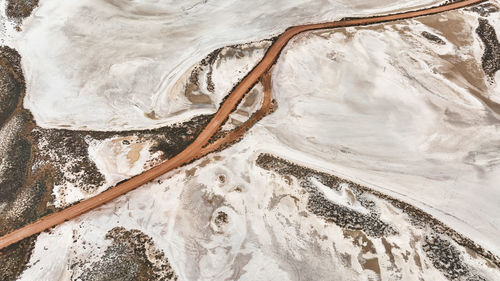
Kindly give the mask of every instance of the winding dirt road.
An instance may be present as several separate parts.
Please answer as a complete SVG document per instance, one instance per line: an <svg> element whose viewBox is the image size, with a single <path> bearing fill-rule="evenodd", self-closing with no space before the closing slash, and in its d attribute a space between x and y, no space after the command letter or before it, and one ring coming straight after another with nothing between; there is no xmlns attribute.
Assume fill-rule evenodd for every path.
<svg viewBox="0 0 500 281"><path fill-rule="evenodd" d="M366 18L358 18L326 23L296 26L288 29L278 37L268 50L264 57L259 63L232 91L212 119L192 144L176 156L157 166L118 185L92 198L80 202L65 209L42 218L35 222L14 231L0 238L0 249L4 248L26 238L69 220L104 204L182 165L202 156L227 144L231 140L225 137L215 145L207 145L210 139L218 130L243 97L272 66L279 56L280 52L291 38L300 33L312 30L373 24L410 18L438 13L460 8L479 3L486 0L465 0L460 2L452 3L437 7L389 15ZM245 130L240 130L232 134L231 138L241 137ZM263 104L263 107L269 105Z"/></svg>

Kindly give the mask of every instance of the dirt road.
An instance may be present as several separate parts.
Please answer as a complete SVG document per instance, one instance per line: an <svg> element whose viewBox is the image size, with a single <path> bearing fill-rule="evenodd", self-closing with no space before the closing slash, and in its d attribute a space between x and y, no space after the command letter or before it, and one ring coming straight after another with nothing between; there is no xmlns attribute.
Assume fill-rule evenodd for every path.
<svg viewBox="0 0 500 281"><path fill-rule="evenodd" d="M246 131L250 128L267 114L272 111L273 107L271 96L271 74L269 70L261 76L260 81L264 89L264 95L262 103L260 108L256 112L252 114L248 120L241 124L236 128L227 133L222 137L207 145L200 149L197 158L199 158L214 151L221 149L242 138Z"/></svg>
<svg viewBox="0 0 500 281"><path fill-rule="evenodd" d="M298 26L290 28L280 35L268 50L261 62L234 88L212 119L191 145L174 157L163 163L92 198L80 202L65 209L42 218L35 222L14 231L0 238L0 250L12 244L76 217L108 202L174 169L199 157L203 152L212 151L214 147L204 150L204 147L244 96L263 74L267 72L278 58L281 51L290 39L299 33L312 30L372 24L405 19L437 13L460 8L485 1L486 0L467 0L459 2L448 4L442 6L415 11L368 18L359 18L333 22ZM220 145L228 142L221 140Z"/></svg>

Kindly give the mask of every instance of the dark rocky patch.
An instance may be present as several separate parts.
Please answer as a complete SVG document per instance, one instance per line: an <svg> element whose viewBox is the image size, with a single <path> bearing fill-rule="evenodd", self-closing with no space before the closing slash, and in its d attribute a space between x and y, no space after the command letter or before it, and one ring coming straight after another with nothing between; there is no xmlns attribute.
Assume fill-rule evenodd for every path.
<svg viewBox="0 0 500 281"><path fill-rule="evenodd" d="M41 196L36 196L37 191L33 186L37 181L28 181L32 144L26 133L34 126L31 114L20 107L25 89L24 79L20 65L21 57L15 50L1 45L0 50L0 100L1 104L0 121L0 202L3 206L0 212L0 235L3 235L28 222L38 218L39 214L45 213L46 203ZM32 243L35 238L29 238L2 250L0 256L0 280L15 280L25 267L31 255ZM38 194L45 194L45 192L38 192Z"/></svg>
<svg viewBox="0 0 500 281"><path fill-rule="evenodd" d="M220 65L225 58L241 58L245 56L245 51L252 52L261 48L260 47L256 47L251 44L237 44L220 48L213 51L209 54L197 65L194 68L191 72L188 80L184 88L184 94L189 100L195 104L210 104L212 101L210 96L215 90L215 84L213 80L213 72L214 68ZM207 82L206 88L202 89L199 82L202 78ZM273 40L263 40L262 42L270 42ZM239 83L235 83L233 89Z"/></svg>
<svg viewBox="0 0 500 281"><path fill-rule="evenodd" d="M24 86L21 67L20 64L21 56L13 49L6 46L0 46L0 128L6 122L18 105L20 97L24 90Z"/></svg>
<svg viewBox="0 0 500 281"><path fill-rule="evenodd" d="M470 281L473 280L485 280L483 277L472 274L468 266L464 263L460 253L450 241L443 239L441 235L429 235L425 237L425 242L423 245L423 249L433 264L435 268L439 269L449 280L466 280Z"/></svg>
<svg viewBox="0 0 500 281"><path fill-rule="evenodd" d="M36 220L45 215L52 213L55 209L47 204L51 199L51 193L53 184L52 177L49 171L42 171L34 174L30 174L25 178L21 178L24 182L20 185L10 194L11 199L3 202L4 206L3 210L0 213L0 224L2 225L2 229L0 229L0 235L4 235L12 231Z"/></svg>
<svg viewBox="0 0 500 281"><path fill-rule="evenodd" d="M379 237L398 233L391 225L380 220L380 216L375 208L373 202L363 197L364 191L358 189L354 186L343 180L337 177L305 168L268 154L261 154L257 159L257 165L265 169L274 171L284 176L289 175L296 177L299 181L301 186L309 192L309 200L306 207L313 213L324 218L328 221L336 224L342 228L349 230L361 230L371 237ZM348 183L351 190L355 195L357 200L366 208L371 211L369 215L364 214L344 206L334 203L327 199L311 180L312 177L317 179L323 184L333 189L340 190L341 183Z"/></svg>
<svg viewBox="0 0 500 281"><path fill-rule="evenodd" d="M481 16L486 17L490 16L490 14L498 12L499 10L498 6L490 2L488 2L486 3L474 6L468 10L478 13Z"/></svg>
<svg viewBox="0 0 500 281"><path fill-rule="evenodd" d="M460 2L463 0L448 0L444 2L441 6L450 4L458 2Z"/></svg>
<svg viewBox="0 0 500 281"><path fill-rule="evenodd" d="M216 217L214 221L217 226L224 225L222 224L227 224L229 221L228 215L224 212L220 211L222 212L218 212Z"/></svg>
<svg viewBox="0 0 500 281"><path fill-rule="evenodd" d="M165 281L178 279L169 262L162 251L155 248L153 241L150 237L138 230L127 230L122 227L115 227L106 234L106 239L112 240L112 244L105 250L104 254L100 260L90 265L89 270L84 272L77 280L86 281L109 281L113 280L128 281L139 281L158 280Z"/></svg>
<svg viewBox="0 0 500 281"><path fill-rule="evenodd" d="M469 277L465 280L468 281L487 281L484 277L476 275Z"/></svg>
<svg viewBox="0 0 500 281"><path fill-rule="evenodd" d="M482 58L482 67L486 75L491 79L493 79L495 74L500 68L500 46L494 27L489 24L488 20L479 17L479 24L476 30L476 32L480 38L484 45L484 52Z"/></svg>
<svg viewBox="0 0 500 281"><path fill-rule="evenodd" d="M424 37L430 41L431 41L437 44L441 45L445 45L446 43L438 36L429 32L425 31L424 31L420 34Z"/></svg>
<svg viewBox="0 0 500 281"><path fill-rule="evenodd" d="M44 129L37 127L31 131L31 136L36 144L44 143L43 147L37 147L34 157L34 162L33 169L35 172L41 169L51 169L55 184L61 185L65 182L71 182L76 184L83 190L87 192L91 192L95 190L103 184L105 180L104 176L99 172L95 164L88 156L88 145L85 139L85 134L63 130ZM70 165L69 170L75 175L79 175L75 178L68 178L63 167L68 164Z"/></svg>
<svg viewBox="0 0 500 281"><path fill-rule="evenodd" d="M295 177L298 179L304 179L313 176L324 185L325 185L336 190L340 190L340 184L344 182L339 178L329 174L317 171L297 165L280 158L274 156L269 154L260 154L258 157L256 162L258 166L265 169L274 171L282 175L290 175Z"/></svg>
<svg viewBox="0 0 500 281"><path fill-rule="evenodd" d="M74 131L55 129L45 129L37 127L30 112L22 107L25 89L25 82L21 67L21 58L17 51L8 47L0 46L0 53L0 203L2 207L0 214L0 235L4 235L57 210L49 203L53 202L52 192L55 185L78 180L78 186L83 190L91 192L104 183L104 178L88 155L88 140L102 140L113 137L136 136L141 141L152 141L156 144L151 149L153 153L158 151L163 152L161 161L177 154L190 144L210 120L212 115L198 116L189 121L171 126L150 130L115 132ZM0 268L5 272L6 280L15 280L29 260L31 248L18 246L5 249L0 260ZM72 165L65 172L62 168L69 163ZM75 174L77 179L66 176Z"/></svg>
<svg viewBox="0 0 500 281"><path fill-rule="evenodd" d="M22 240L4 249L0 250L0 281L12 281L16 280L26 267L26 264L30 257L32 249L33 249L36 236Z"/></svg>
<svg viewBox="0 0 500 281"><path fill-rule="evenodd" d="M222 48L221 48L212 52L208 57L203 60L202 59L202 64L207 65L209 66L209 70L207 74L207 90L212 93L214 92L215 88L215 87L212 76L213 70L213 66L217 58L222 50Z"/></svg>
<svg viewBox="0 0 500 281"><path fill-rule="evenodd" d="M7 2L6 13L9 18L12 18L17 20L21 20L30 16L34 8L38 6L39 0L8 0Z"/></svg>
<svg viewBox="0 0 500 281"><path fill-rule="evenodd" d="M440 235L440 237L447 237L455 242L459 245L469 249L486 259L500 269L500 259L489 251L485 249L468 238L460 234L443 223L422 210L404 202L361 185L332 175L327 175L329 179L330 184L325 184L322 178L325 173L315 171L311 169L294 164L288 161L269 154L260 154L256 161L257 165L264 169L274 171L283 176L291 175L300 180L307 179L307 177L314 176L324 184L330 187L334 187L341 183L348 184L350 189L355 195L357 200L366 208L370 209L370 202L368 199L368 205L362 195L365 194L370 194L386 201L409 216L410 223L416 227L430 229L436 235ZM331 212L336 216L341 212L330 211L332 202L325 202L327 198L316 200L317 209L324 209L323 213ZM368 235L368 231L372 231L376 234L383 235L379 232L381 228L374 227L371 223L370 230L362 229ZM372 209L371 209L376 219L376 210ZM310 197L314 199L314 192ZM342 222L342 217L337 220Z"/></svg>
<svg viewBox="0 0 500 281"><path fill-rule="evenodd" d="M223 48L219 48L212 52L206 57L195 67L191 73L188 81L184 89L184 94L191 102L200 104L208 104L212 101L207 95L203 95L202 91L199 85L199 80L202 76L202 74L206 71L207 90L213 94L215 87L212 76L213 70L213 66Z"/></svg>
<svg viewBox="0 0 500 281"><path fill-rule="evenodd" d="M202 115L194 117L190 120L170 127L166 127L150 130L141 131L143 138L150 138L156 141L156 145L151 148L151 152L161 151L166 158L170 158L176 155L185 149L188 145L192 143L213 117L213 115Z"/></svg>
<svg viewBox="0 0 500 281"><path fill-rule="evenodd" d="M377 213L370 213L373 215L366 215L353 210L347 207L333 203L329 200L309 182L305 181L302 186L308 186L307 188L310 194L307 207L313 213L326 219L327 221L332 222L345 229L352 230L360 230L364 232L369 236L374 237L378 237L396 234L397 232L392 226L380 220Z"/></svg>
<svg viewBox="0 0 500 281"><path fill-rule="evenodd" d="M2 166L0 169L0 204L6 204L14 200L17 192L21 189L25 182L27 174L27 169L31 154L31 144L24 135L25 128L28 124L29 120L22 114L15 114L4 127L0 130L0 136L3 140L0 146L0 162ZM0 221L4 218L0 217Z"/></svg>
<svg viewBox="0 0 500 281"><path fill-rule="evenodd" d="M154 145L150 149L152 153L161 152L163 161L176 155L186 148L195 138L201 131L212 117L212 115L202 115L185 122L166 127L156 129L114 132L76 131L57 129L45 129L37 127L30 133L36 143L44 143L43 147L39 149L34 157L36 169L49 165L53 167L54 183L61 184L68 182L78 183L78 186L87 192L92 192L104 184L104 177L98 170L95 164L88 156L88 141L95 140L104 140L109 138L138 136L138 142L153 141ZM64 171L58 167L63 167L69 163L71 163L69 170L72 175L78 175L77 179L73 179L66 177Z"/></svg>

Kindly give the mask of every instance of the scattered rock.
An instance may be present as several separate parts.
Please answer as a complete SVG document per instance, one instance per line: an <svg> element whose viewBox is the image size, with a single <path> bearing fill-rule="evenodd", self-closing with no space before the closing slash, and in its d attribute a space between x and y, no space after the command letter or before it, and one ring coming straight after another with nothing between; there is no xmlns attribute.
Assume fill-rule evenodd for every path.
<svg viewBox="0 0 500 281"><path fill-rule="evenodd" d="M468 238L458 233L427 213L411 205L369 188L341 178L300 166L270 154L261 154L257 157L256 164L261 168L273 171L283 176L291 175L297 178L302 187L309 191L308 209L313 213L333 222L348 231L362 231L371 237L381 237L396 234L396 230L390 225L380 220L373 202L363 197L368 194L384 200L407 215L409 223L418 228L432 231L435 235L427 241L429 251L432 251L434 244L449 245L441 241L445 237L451 241L470 250L484 258L493 265L500 269L500 259L489 251L485 249ZM330 188L338 190L340 185L348 186L362 206L369 210L371 219L356 211L328 200L319 191L312 187L309 178L314 177ZM454 250L443 250L450 254L454 255ZM471 278L483 278L469 274ZM436 258L436 264L442 263ZM461 272L458 268L456 272Z"/></svg>
<svg viewBox="0 0 500 281"><path fill-rule="evenodd" d="M478 13L478 14L483 17L487 17L491 15L490 14L498 12L499 10L498 6L490 2L488 2L486 3L474 6L468 10Z"/></svg>
<svg viewBox="0 0 500 281"><path fill-rule="evenodd" d="M106 239L112 240L112 244L106 249L100 260L91 264L82 264L84 267L88 265L88 269L76 279L84 281L106 281L110 280L133 281L146 281L150 280L169 281L179 280L171 266L163 251L156 249L152 238L138 230L127 230L122 227L115 227L107 233Z"/></svg>
<svg viewBox="0 0 500 281"><path fill-rule="evenodd" d="M344 229L351 230L360 230L373 237L379 237L389 235L393 235L398 232L389 224L380 220L379 216L376 209L374 209L374 203L362 197L363 191L359 189L347 182L337 177L305 168L268 154L260 154L256 161L258 166L278 173L283 176L291 175L295 177L299 180L301 187L309 192L309 197L307 205L308 210L316 215L320 216ZM362 206L370 210L370 214L364 214L342 205L337 204L327 199L311 180L313 177L317 179L325 185L336 190L340 190L342 184L348 184L350 189Z"/></svg>
<svg viewBox="0 0 500 281"><path fill-rule="evenodd" d="M429 32L425 31L424 31L420 34L424 37L430 41L431 41L437 44L441 45L445 45L447 43L444 41L438 36Z"/></svg>
<svg viewBox="0 0 500 281"><path fill-rule="evenodd" d="M29 17L34 9L34 8L38 6L39 0L8 0L7 2L6 13L8 17L13 19L20 20Z"/></svg>
<svg viewBox="0 0 500 281"><path fill-rule="evenodd" d="M495 74L500 68L500 46L494 27L490 25L487 19L479 18L479 24L476 30L476 32L480 38L484 45L484 52L482 58L482 67L486 75L493 81Z"/></svg>
<svg viewBox="0 0 500 281"><path fill-rule="evenodd" d="M423 248L427 255L433 263L434 267L438 269L443 272L446 277L451 280L459 280L463 277L469 275L469 270L467 266L463 263L462 258L459 251L452 245L450 241L442 238L441 235L435 234L433 235L425 236L425 243L423 244Z"/></svg>

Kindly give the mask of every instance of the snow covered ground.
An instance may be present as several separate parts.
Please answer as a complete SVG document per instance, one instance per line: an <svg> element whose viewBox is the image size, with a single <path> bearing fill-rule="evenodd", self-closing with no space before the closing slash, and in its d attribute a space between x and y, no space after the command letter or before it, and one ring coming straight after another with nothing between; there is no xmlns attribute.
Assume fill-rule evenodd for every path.
<svg viewBox="0 0 500 281"><path fill-rule="evenodd" d="M112 245L112 234L118 228L139 231L154 240L154 248L163 252L179 280L449 280L434 265L433 252L428 250L429 241L435 234L430 226L417 227L411 224L409 216L388 202L370 194L359 195L350 184L342 183L339 190L320 182L320 176L307 172L304 178L279 173L258 161L262 152L285 153L283 149L266 143L276 143L263 126L258 126L241 142L222 152L210 155L191 164L171 172L149 184L95 210L39 236L30 263L19 280L109 280L98 276L105 276L113 267L102 267L110 257L118 263L125 258ZM495 280L500 278L500 271L487 261L443 236L439 250L455 249L448 252L443 261L466 272L463 277L481 276L486 279L469 280ZM391 230L381 235L343 227L317 214L310 203L313 195L347 210L342 216L358 213L358 217L364 215L374 221L389 224ZM81 278L90 270L97 279ZM308 181L315 193L303 187ZM366 223L360 223L363 228L374 227ZM320 208L328 208L327 204L319 204ZM296 160L295 155L289 154L290 159ZM347 218L347 224L355 221Z"/></svg>
<svg viewBox="0 0 500 281"><path fill-rule="evenodd" d="M500 189L500 125L498 109L491 105L500 100L499 86L485 77L480 65L484 46L476 32L479 14L469 11L460 11L389 24L305 33L292 40L273 69L273 97L277 100L278 110L255 125L239 144L181 168L98 209L39 236L30 263L20 280L75 280L93 268L102 268L103 256L114 254L110 235L119 227L137 230L154 240L154 248L163 251L179 280L329 280L333 276L340 280L398 280L445 280L425 246L433 230L415 227L407 215L380 198L368 197L376 203L379 219L394 226L399 234L373 238L343 228L312 212L308 207L311 196L295 178L264 169L255 163L261 153L269 153L308 167L354 181L417 206L494 253L500 256ZM22 54L28 89L24 105L33 112L38 125L45 127L97 130L141 129L161 126L202 113L213 113L223 96L258 60L267 46L264 40L257 49L250 48L238 59L221 59L211 71L199 62L216 49L227 45L269 38L291 25L335 19L345 16L365 15L429 5L435 2L395 2L263 1L189 2L127 1L57 1L45 0L24 26L22 33L11 35L4 42L15 45ZM152 158L148 142L126 147L119 137L90 143L89 154L109 183L141 172ZM309 181L328 201L365 215L372 211L353 199L348 184L335 191L312 177ZM452 242L469 271L491 280L499 279L499 269ZM183 89L198 66L200 70L198 95L209 95L209 103L191 102ZM499 30L498 12L488 17L489 23ZM77 190L60 205L83 198ZM210 71L215 90L211 92L207 76Z"/></svg>
<svg viewBox="0 0 500 281"><path fill-rule="evenodd" d="M442 2L434 0L416 1L377 0L365 1L302 0L298 1L203 1L95 0L73 1L44 0L29 19L24 21L23 32L16 34L14 44L23 56L23 66L28 86L25 105L34 115L38 125L53 128L63 127L76 129L107 130L139 129L157 127L188 118L194 115L215 112L217 104L193 107L175 86L193 66L215 49L225 46L270 38L292 25L333 20L346 16L367 15L423 7ZM156 118L152 119L145 115L153 112ZM250 59L249 63L255 62L256 57Z"/></svg>
<svg viewBox="0 0 500 281"><path fill-rule="evenodd" d="M484 48L475 31L478 14L462 11L448 13L402 22L368 27L306 33L295 38L284 51L273 72L273 94L277 100L278 110L260 123L272 136L283 156L292 154L307 166L321 167L375 187L422 208L500 255L500 145L500 116L497 108L487 106L481 99L497 100L500 94L495 84L490 84L481 69L481 56ZM435 34L445 43L441 44L422 37L423 31Z"/></svg>
<svg viewBox="0 0 500 281"><path fill-rule="evenodd" d="M12 46L13 42L12 41L13 37L17 36L17 32L15 28L17 24L13 21L9 20L6 14L7 1L3 0L0 0L0 44L3 45Z"/></svg>

